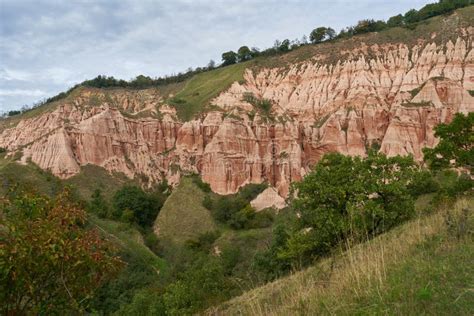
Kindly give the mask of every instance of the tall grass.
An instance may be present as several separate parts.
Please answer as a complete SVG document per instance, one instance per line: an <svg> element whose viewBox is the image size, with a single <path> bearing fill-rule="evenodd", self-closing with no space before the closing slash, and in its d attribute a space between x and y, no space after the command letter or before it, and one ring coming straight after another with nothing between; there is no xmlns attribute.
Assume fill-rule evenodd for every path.
<svg viewBox="0 0 474 316"><path fill-rule="evenodd" d="M436 306L449 314L451 308L464 312L474 307L474 304L468 305L468 296L455 302L461 306L453 306L447 301L439 306L440 302L424 302L424 288L418 289L420 293L411 291L416 285L406 276L412 274L415 267L419 270L420 280L445 293L451 291L453 295L462 290L456 285L439 284L438 276L430 277L431 266L441 265L443 273L461 268L469 266L468 262L474 260L472 242L470 247L466 246L465 241L450 236L446 222L446 215L449 210L450 216L461 219L462 209L473 209L474 198L465 198L458 201L451 209L444 209L427 216L420 217L376 238L365 243L353 246L348 244L346 250L341 250L310 268L251 291L226 303L222 306L207 313L218 315L279 315L360 314L396 314L418 310L423 313ZM453 253L447 253L443 264L437 253L440 247L453 249ZM459 266L452 263L451 255L459 255ZM472 227L473 222L471 213L468 222ZM438 241L434 244L429 242L434 238ZM474 273L466 275L474 277ZM473 238L468 236L469 242Z"/></svg>

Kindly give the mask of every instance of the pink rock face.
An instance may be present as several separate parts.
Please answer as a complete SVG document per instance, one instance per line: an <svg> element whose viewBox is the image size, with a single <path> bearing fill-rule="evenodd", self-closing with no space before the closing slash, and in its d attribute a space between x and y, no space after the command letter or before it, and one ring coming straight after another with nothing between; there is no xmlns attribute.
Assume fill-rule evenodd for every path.
<svg viewBox="0 0 474 316"><path fill-rule="evenodd" d="M273 208L279 210L285 207L286 205L284 198L282 198L274 188L270 187L259 194L255 199L250 202L251 206L257 211L263 210L267 208Z"/></svg>
<svg viewBox="0 0 474 316"><path fill-rule="evenodd" d="M214 191L221 194L235 193L244 184L268 182L283 196L287 196L291 182L300 180L325 153L334 151L349 155L364 156L370 146L377 144L382 152L391 155L412 155L418 160L422 160L422 147L436 145L433 129L437 124L450 121L456 112L474 112L474 99L469 92L474 86L472 38L468 36L442 46L430 43L409 48L404 45L368 48L371 54L355 50L345 60L329 65L315 60L293 65L286 69L264 69L254 74L250 69L245 74L245 84L236 83L210 102L223 110L208 112L189 122L179 122L173 108L166 105L155 89L141 91L84 89L61 101L55 109L32 118L20 121L17 126L2 130L0 137L0 147L23 152L22 162L30 161L64 179L80 172L80 167L87 164L99 165L110 171L122 172L128 176L147 179L151 183L165 178L176 184L183 173L198 172ZM257 98L270 100L272 106L271 120L260 114L250 103L243 101L246 93L251 93Z"/></svg>

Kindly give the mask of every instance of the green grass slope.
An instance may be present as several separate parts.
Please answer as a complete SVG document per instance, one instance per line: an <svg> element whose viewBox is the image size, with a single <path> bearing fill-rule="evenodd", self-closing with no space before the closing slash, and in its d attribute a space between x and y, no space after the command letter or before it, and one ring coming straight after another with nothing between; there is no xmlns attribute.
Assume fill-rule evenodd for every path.
<svg viewBox="0 0 474 316"><path fill-rule="evenodd" d="M202 206L202 201L204 197L204 193L193 183L192 179L184 177L181 181L177 188L175 188L164 204L155 222L154 228L161 240L167 240L175 243L182 244L186 241L192 239L205 232L213 231L217 228L211 215L209 210Z"/></svg>
<svg viewBox="0 0 474 316"><path fill-rule="evenodd" d="M166 101L175 106L177 110L178 117L185 121L189 120L197 114L203 111L212 99L230 87L233 82L239 81L243 80L243 75L246 68L252 64L249 62L231 65L229 66L198 74L191 78L184 86L174 97Z"/></svg>
<svg viewBox="0 0 474 316"><path fill-rule="evenodd" d="M33 163L19 164L14 157L8 157L4 154L0 154L0 193L4 193L13 184L17 184L41 194L52 196L59 192L66 186L70 186L81 200L89 200L93 192L97 189L101 189L105 198L110 201L115 191L125 184L137 184L134 180L128 179L125 175L117 173L112 174L103 168L95 165L88 165L81 167L81 172L70 178L63 180L59 179L49 172L41 169Z"/></svg>
<svg viewBox="0 0 474 316"><path fill-rule="evenodd" d="M101 219L96 216L91 214L89 217L89 223L96 228L107 238L117 246L121 250L139 259L145 264L151 266L156 271L157 275L162 275L167 273L167 266L166 262L151 251L144 243L142 235L131 225L107 219Z"/></svg>
<svg viewBox="0 0 474 316"><path fill-rule="evenodd" d="M396 315L472 315L474 311L474 237L471 232L474 226L474 197L469 197L458 201L455 206L416 219L370 241L351 248L321 261L312 267L250 291L208 312L226 315L377 315L381 314ZM462 227L469 227L471 231L460 238L455 237ZM464 217L462 209L469 209L470 213Z"/></svg>

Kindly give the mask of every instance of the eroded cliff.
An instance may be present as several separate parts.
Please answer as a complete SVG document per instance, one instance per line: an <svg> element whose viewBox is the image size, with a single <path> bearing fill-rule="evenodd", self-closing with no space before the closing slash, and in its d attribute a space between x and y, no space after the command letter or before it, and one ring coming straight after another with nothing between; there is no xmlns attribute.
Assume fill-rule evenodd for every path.
<svg viewBox="0 0 474 316"><path fill-rule="evenodd" d="M411 48L404 44L362 47L347 52L345 57L334 63L328 63L316 56L311 59L285 67L249 69L245 72L244 81L233 83L231 87L212 100L213 110L202 113L192 121L180 122L175 111L155 89L135 91L81 88L51 110L31 118L21 120L17 125L4 129L0 135L0 146L12 152L22 152L21 163L32 162L62 178L66 178L78 173L82 165L93 164L101 166L112 172L122 172L130 177L139 177L146 183L166 178L172 183L178 183L181 173L198 171L215 192L223 194L233 193L241 186L249 183L270 182L282 196L287 196L290 182L299 180L326 152L335 151L350 155L365 155L369 147L378 148L387 155L411 154L418 160L422 159L422 147L435 145L437 141L433 134L433 127L440 123L449 121L456 112L474 112L474 99L470 93L474 88L474 75L473 28L468 28L455 40L440 44L434 42L421 42ZM270 111L261 105L271 106Z"/></svg>

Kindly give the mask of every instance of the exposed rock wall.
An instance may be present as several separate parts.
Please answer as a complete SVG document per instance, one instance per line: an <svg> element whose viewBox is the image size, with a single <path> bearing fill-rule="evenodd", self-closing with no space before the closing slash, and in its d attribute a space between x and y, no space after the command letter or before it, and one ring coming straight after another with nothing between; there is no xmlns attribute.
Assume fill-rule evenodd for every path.
<svg viewBox="0 0 474 316"><path fill-rule="evenodd" d="M245 83L236 82L227 90L212 101L221 111L208 112L189 122L179 122L172 108L163 104L162 98L153 89L134 92L115 90L111 93L95 89L83 89L75 96L61 102L55 110L20 122L17 126L3 131L0 135L0 146L12 151L23 150L22 162L31 161L61 177L66 178L80 172L80 165L91 164L102 166L108 170L122 172L131 177L140 176L151 181L157 181L165 177L172 183L176 183L183 172L199 172L214 191L223 194L233 193L246 183L267 181L275 187L282 196L287 195L290 182L300 180L325 152L335 151L350 155L365 155L368 147L378 145L381 151L389 155L411 154L418 160L422 159L422 147L436 145L433 127L440 123L449 121L456 112L474 112L474 99L468 91L474 89L474 57L471 34L442 46L433 43L421 44L410 48L404 45L373 46L364 55L359 51L334 64L326 64L316 59L293 65L286 69L273 68L245 72ZM272 109L270 116L243 99L250 93L257 99L271 101Z"/></svg>

